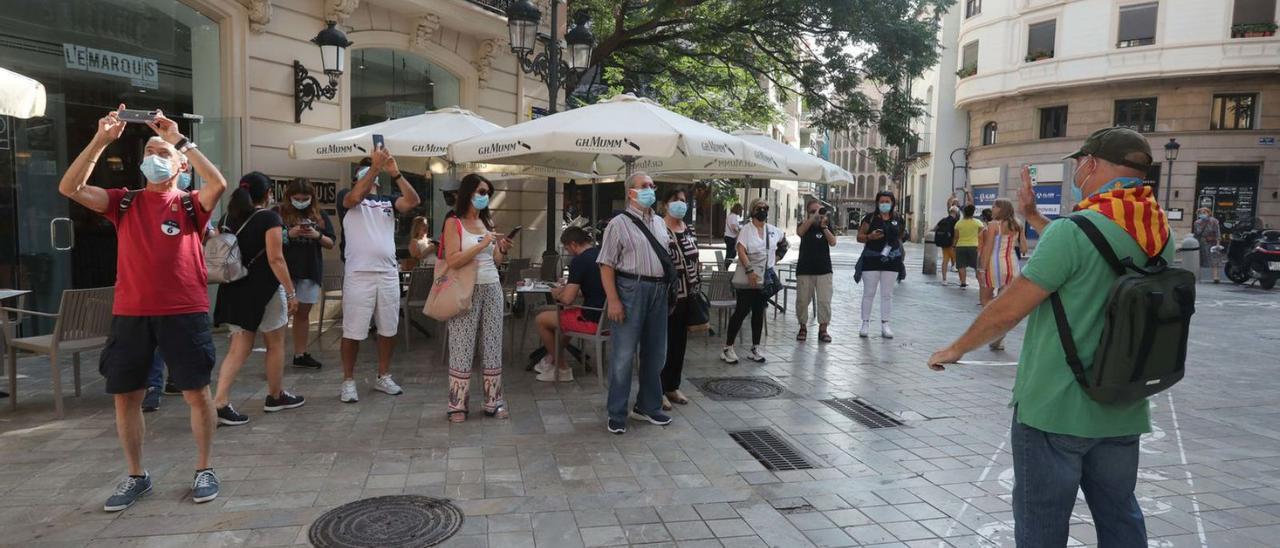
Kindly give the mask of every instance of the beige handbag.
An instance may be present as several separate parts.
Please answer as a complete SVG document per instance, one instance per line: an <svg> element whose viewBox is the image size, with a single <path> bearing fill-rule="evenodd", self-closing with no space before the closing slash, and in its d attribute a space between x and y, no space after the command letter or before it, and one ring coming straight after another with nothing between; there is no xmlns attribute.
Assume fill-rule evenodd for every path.
<svg viewBox="0 0 1280 548"><path fill-rule="evenodd" d="M435 278L423 310L425 315L439 321L445 321L471 309L478 265L473 261L460 268L452 269L444 259L442 250L440 260L437 261ZM462 236L462 222L456 219L460 243Z"/></svg>

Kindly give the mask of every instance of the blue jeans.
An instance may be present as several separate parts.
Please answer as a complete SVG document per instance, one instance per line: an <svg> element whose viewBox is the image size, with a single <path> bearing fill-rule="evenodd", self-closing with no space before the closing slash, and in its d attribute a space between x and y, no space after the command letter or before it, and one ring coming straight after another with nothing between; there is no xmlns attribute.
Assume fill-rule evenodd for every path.
<svg viewBox="0 0 1280 548"><path fill-rule="evenodd" d="M622 324L611 324L611 349L607 409L610 419L625 421L627 416L632 374L633 356L639 350L640 372L636 407L644 414L660 412L662 391L661 374L666 359L668 306L666 284L616 277L616 289L626 315Z"/></svg>
<svg viewBox="0 0 1280 548"><path fill-rule="evenodd" d="M1093 518L1100 548L1147 547L1147 537L1143 515L1135 495L1139 453L1139 435L1107 438L1086 438L1045 432L1018 422L1015 409L1011 438L1015 476L1013 499L1016 545L1021 548L1063 547L1068 541L1070 520L1078 490L1082 490Z"/></svg>
<svg viewBox="0 0 1280 548"><path fill-rule="evenodd" d="M148 374L147 387L162 388L164 384L164 374L165 364L158 348L154 353L151 366Z"/></svg>

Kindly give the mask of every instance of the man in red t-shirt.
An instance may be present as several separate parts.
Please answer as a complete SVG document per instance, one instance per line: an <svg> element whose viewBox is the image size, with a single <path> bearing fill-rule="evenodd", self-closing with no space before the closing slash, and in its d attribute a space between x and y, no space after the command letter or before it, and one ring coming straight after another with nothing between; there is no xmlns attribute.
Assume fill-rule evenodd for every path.
<svg viewBox="0 0 1280 548"><path fill-rule="evenodd" d="M227 183L214 165L179 131L176 123L159 113L147 125L158 134L146 143L144 158L139 168L147 183L142 191L100 188L87 184L100 154L124 132L125 124L114 111L99 120L96 134L67 170L59 185L59 192L111 221L117 228L118 255L111 335L100 357L99 370L106 379L106 391L114 396L117 430L130 473L103 506L106 511L122 511L152 490L152 480L141 464L144 427L141 406L154 353L158 350L169 370L170 381L180 390L191 409L191 424L199 454L192 490L194 502L206 502L217 498L219 483L208 461L217 418L209 388L215 353L210 330L209 307L201 234ZM190 165L205 182L203 189L187 193L176 189L177 179Z"/></svg>

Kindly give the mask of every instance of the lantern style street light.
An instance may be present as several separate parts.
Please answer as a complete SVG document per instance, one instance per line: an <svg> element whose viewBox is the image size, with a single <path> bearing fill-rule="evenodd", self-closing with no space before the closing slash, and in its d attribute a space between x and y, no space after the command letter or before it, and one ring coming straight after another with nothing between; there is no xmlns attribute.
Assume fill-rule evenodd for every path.
<svg viewBox="0 0 1280 548"><path fill-rule="evenodd" d="M547 84L548 92L548 114L555 114L561 87L567 92L577 86L577 81L590 66L595 42L595 38L589 28L590 16L585 10L579 11L574 15L574 26L565 34L563 47L559 38L537 32L541 22L541 11L529 0L513 0L506 11L511 48L523 73L533 75ZM543 256L558 255L556 248L557 238L551 220L555 219L556 199L555 177L547 180L547 196L548 228L546 232L546 250ZM559 27L559 7L565 0L551 0L551 11L550 27L554 33ZM535 54L536 43L542 43L543 51Z"/></svg>
<svg viewBox="0 0 1280 548"><path fill-rule="evenodd" d="M335 21L328 21L326 28L322 30L310 41L320 47L323 73L328 77L328 86L322 86L319 80L310 74L300 61L294 60L295 86L295 123L300 123L302 112L313 108L313 102L318 99L332 99L336 96L339 80L344 71L345 61L345 50L353 44L341 30L337 29Z"/></svg>
<svg viewBox="0 0 1280 548"><path fill-rule="evenodd" d="M1173 166L1178 157L1179 150L1181 145L1174 138L1170 138L1169 142L1164 145L1165 153L1165 158L1169 165L1167 177L1166 188L1164 191L1165 199L1165 209L1168 210L1169 206L1169 197L1172 192L1172 182Z"/></svg>

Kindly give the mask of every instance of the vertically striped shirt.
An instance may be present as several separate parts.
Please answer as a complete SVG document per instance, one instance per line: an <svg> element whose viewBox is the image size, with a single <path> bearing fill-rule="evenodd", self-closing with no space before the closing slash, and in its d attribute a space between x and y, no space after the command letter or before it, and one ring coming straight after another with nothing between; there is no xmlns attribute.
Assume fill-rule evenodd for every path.
<svg viewBox="0 0 1280 548"><path fill-rule="evenodd" d="M664 250L669 244L668 233L662 218L654 214L651 209L641 209L629 203L627 210L611 219L605 229L597 263L613 267L617 271L629 274L662 278L664 274L662 264L645 234L629 215L633 215L641 220Z"/></svg>

